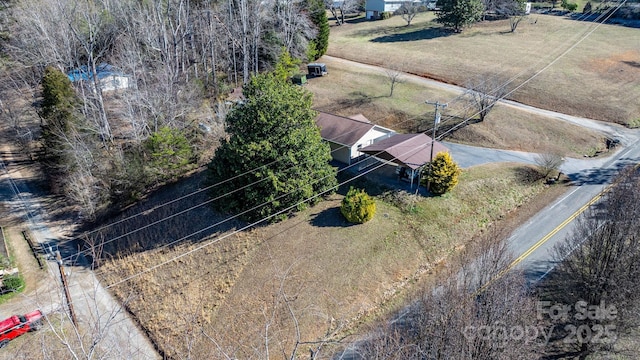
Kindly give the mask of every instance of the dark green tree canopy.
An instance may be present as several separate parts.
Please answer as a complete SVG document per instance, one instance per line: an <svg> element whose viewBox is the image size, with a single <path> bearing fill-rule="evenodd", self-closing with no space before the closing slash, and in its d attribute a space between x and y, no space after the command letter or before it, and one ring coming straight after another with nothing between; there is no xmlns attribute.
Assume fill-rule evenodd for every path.
<svg viewBox="0 0 640 360"><path fill-rule="evenodd" d="M42 87L42 101L38 112L43 121L42 122L43 162L50 170L61 169L67 167L69 162L67 158L68 154L69 143L68 139L71 135L73 128L77 126L79 115L78 108L81 104L69 79L66 75L56 68L52 66L48 66L45 70L41 83Z"/></svg>
<svg viewBox="0 0 640 360"><path fill-rule="evenodd" d="M242 88L246 102L233 109L227 118L227 131L231 136L218 147L210 166L211 182L216 183L231 179L214 187L212 196L221 198L214 202L215 207L225 212L236 213L244 212L243 217L248 220L256 220L273 215L292 206L293 208L278 216L274 216L272 220L284 218L292 210L301 210L307 205L297 203L333 188L336 184L336 170L328 164L331 157L329 145L323 142L315 121L316 113L311 108L311 94L304 90L270 74L262 74L254 77ZM314 203L320 200L316 197L309 202Z"/></svg>
<svg viewBox="0 0 640 360"><path fill-rule="evenodd" d="M437 13L437 17L436 21L440 23L456 32L461 32L463 28L470 26L481 19L484 9L484 7L481 0L438 0L437 3L440 9Z"/></svg>
<svg viewBox="0 0 640 360"><path fill-rule="evenodd" d="M76 109L79 105L79 101L73 88L71 82L67 76L59 70L52 66L48 66L45 70L42 80L42 101L39 113L42 118L49 122L66 122L71 120Z"/></svg>
<svg viewBox="0 0 640 360"><path fill-rule="evenodd" d="M330 29L327 15L325 5L323 0L308 0L307 3L310 19L317 28L317 35L309 41L308 60L312 61L316 60L326 53L328 48Z"/></svg>

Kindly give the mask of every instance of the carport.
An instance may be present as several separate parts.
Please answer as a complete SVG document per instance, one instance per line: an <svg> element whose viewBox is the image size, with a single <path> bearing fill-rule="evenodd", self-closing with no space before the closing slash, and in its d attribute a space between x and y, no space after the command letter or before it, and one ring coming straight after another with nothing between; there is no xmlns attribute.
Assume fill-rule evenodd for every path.
<svg viewBox="0 0 640 360"><path fill-rule="evenodd" d="M410 173L411 185L413 189L413 179L421 170L423 166L431 161L431 154L435 155L441 152L450 152L444 145L437 141L433 141L432 138L422 133L417 134L396 134L388 138L379 141L360 150L361 152L387 162L391 162L403 168Z"/></svg>

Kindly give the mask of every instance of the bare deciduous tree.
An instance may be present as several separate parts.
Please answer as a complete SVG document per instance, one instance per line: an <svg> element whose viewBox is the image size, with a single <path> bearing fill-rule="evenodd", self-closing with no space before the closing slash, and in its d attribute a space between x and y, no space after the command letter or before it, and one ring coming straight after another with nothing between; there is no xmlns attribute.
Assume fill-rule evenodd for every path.
<svg viewBox="0 0 640 360"><path fill-rule="evenodd" d="M403 83L405 80L403 76L403 72L401 71L400 67L391 67L384 70L387 77L386 79L390 87L390 90L389 97L392 97L396 86L399 84Z"/></svg>
<svg viewBox="0 0 640 360"><path fill-rule="evenodd" d="M412 1L407 1L402 4L402 6L397 11L401 16L403 20L407 21L407 26L410 26L412 21L419 11L420 4L418 4Z"/></svg>
<svg viewBox="0 0 640 360"><path fill-rule="evenodd" d="M560 167L564 162L564 158L561 154L548 152L546 153L538 154L535 158L535 162L539 169L539 170L543 177L548 177L553 171L559 171Z"/></svg>
<svg viewBox="0 0 640 360"><path fill-rule="evenodd" d="M462 267L452 266L436 287L423 289L418 297L405 307L392 319L369 334L367 339L353 345L343 354L356 353L366 359L425 359L537 359L536 350L542 346L537 339L510 341L508 334L511 329L522 330L536 325L534 300L523 289L524 280L520 273L514 272L504 273L511 260L506 245L487 235L463 251L460 260ZM496 231L489 231L493 235L498 235Z"/></svg>
<svg viewBox="0 0 640 360"><path fill-rule="evenodd" d="M556 348L550 349L560 354L570 354L584 360L595 351L611 349L618 335L624 334L627 330L638 326L638 319L637 315L640 310L640 288L637 280L640 276L640 222L636 221L640 213L640 176L636 168L629 168L622 172L612 187L603 197L600 203L584 212L578 219L573 232L566 240L555 247L554 256L558 264L548 280L543 299L555 305L569 306L571 310L558 326L566 330L572 328L580 333L567 334ZM590 311L590 316L576 316L581 301L585 309L597 307L606 319ZM610 313L611 306L615 306L615 314ZM603 335L598 338L592 336L597 334Z"/></svg>
<svg viewBox="0 0 640 360"><path fill-rule="evenodd" d="M507 88L508 84L508 81L500 76L488 73L477 76L469 80L466 85L467 90L466 93L470 99L476 110L476 114L480 117L480 121L484 121L486 117L491 111L496 103L504 97L508 92Z"/></svg>
<svg viewBox="0 0 640 360"><path fill-rule="evenodd" d="M345 23L345 17L346 13L352 12L358 8L359 4L359 0L344 0L338 1L328 0L324 0L325 5L330 11L336 21L337 25L341 25Z"/></svg>

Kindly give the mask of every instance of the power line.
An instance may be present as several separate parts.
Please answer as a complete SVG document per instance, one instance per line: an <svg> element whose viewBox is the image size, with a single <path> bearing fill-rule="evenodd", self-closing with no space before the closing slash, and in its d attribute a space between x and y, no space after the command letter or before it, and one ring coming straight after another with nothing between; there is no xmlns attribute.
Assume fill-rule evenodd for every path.
<svg viewBox="0 0 640 360"><path fill-rule="evenodd" d="M158 209L197 194L241 177L246 174L240 174L233 177L211 185L167 202L163 204L157 205L150 209L142 211L139 213L127 217L92 230L84 234L84 236L102 230L106 228L134 218ZM268 164L263 165L260 167L247 171L247 174L260 170L262 168L280 161L282 159L278 159ZM522 71L522 72L509 79L502 87L506 86L520 76L525 70ZM448 103L455 103L465 96L464 91L462 94L453 99L448 101ZM409 118L402 122L400 124L415 120L421 116L415 116L410 118ZM332 153L339 150L347 146L342 146L332 151ZM472 108L472 105L468 105L464 108ZM451 116L448 116L450 121ZM346 134L341 135L346 137ZM579 21L582 18L578 18ZM587 16L583 14L582 16Z"/></svg>
<svg viewBox="0 0 640 360"><path fill-rule="evenodd" d="M538 75L544 71L556 62L559 58L563 56L576 46L583 40L592 33L595 29L592 30L579 41L579 42L575 44L569 49L564 52L558 57L549 64L528 79L522 84L514 89L509 94L516 90L525 84L529 81L534 77ZM378 167L373 169L362 174L358 175L351 179L343 183L346 183L367 173L378 168ZM459 124L453 128L443 134L441 134L440 138L450 132L461 125ZM183 240L193 235L193 234L186 237L180 239L172 243L178 242ZM214 224L213 226L205 228L205 229L198 231L198 233L210 228L219 224ZM463 124L470 118L467 118L460 124ZM269 219L267 218L256 223L256 224ZM257 207L264 206L264 204L262 204ZM233 218L240 216L241 215L237 215ZM288 207L287 211L291 209ZM302 202L308 201L308 199ZM471 116L472 118L475 114Z"/></svg>

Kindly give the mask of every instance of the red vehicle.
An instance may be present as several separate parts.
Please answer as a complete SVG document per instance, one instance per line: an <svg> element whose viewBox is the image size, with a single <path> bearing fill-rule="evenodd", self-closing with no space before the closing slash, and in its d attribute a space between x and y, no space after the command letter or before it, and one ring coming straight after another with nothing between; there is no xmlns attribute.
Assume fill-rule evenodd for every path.
<svg viewBox="0 0 640 360"><path fill-rule="evenodd" d="M42 326L42 318L43 316L40 310L36 310L32 312L24 315L15 315L0 322L0 348L5 347L9 342L11 340L27 332L39 330Z"/></svg>

